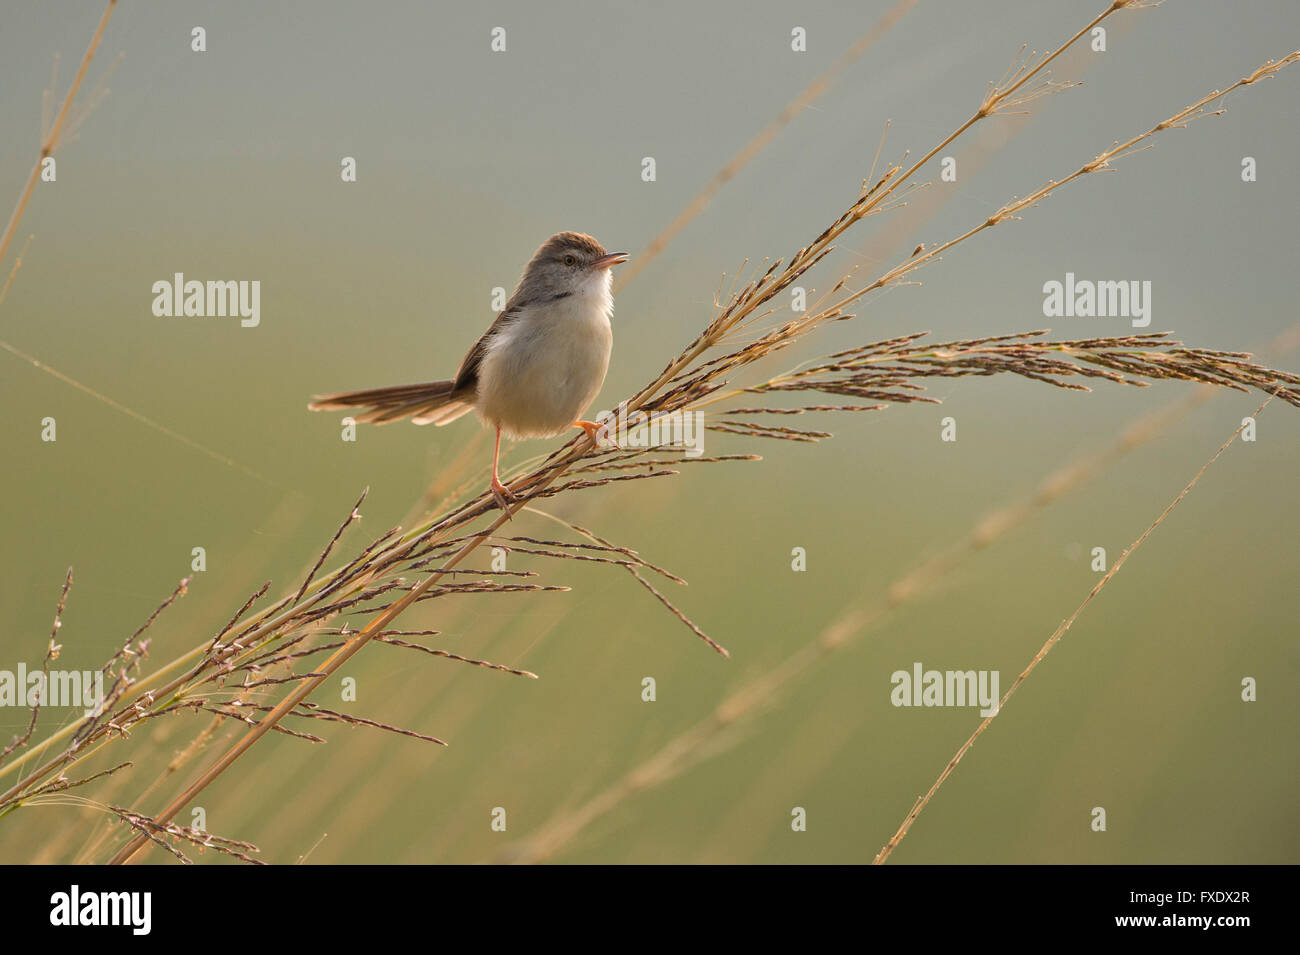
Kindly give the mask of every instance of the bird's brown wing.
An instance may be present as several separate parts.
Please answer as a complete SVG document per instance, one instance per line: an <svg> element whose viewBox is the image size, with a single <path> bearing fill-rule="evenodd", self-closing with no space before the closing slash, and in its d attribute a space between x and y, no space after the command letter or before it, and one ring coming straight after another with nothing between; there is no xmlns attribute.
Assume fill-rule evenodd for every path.
<svg viewBox="0 0 1300 955"><path fill-rule="evenodd" d="M491 339L519 317L521 311L511 303L496 318L491 325L466 354L460 365L454 381L454 389L459 392L467 392L476 388L478 379L478 371Z"/></svg>

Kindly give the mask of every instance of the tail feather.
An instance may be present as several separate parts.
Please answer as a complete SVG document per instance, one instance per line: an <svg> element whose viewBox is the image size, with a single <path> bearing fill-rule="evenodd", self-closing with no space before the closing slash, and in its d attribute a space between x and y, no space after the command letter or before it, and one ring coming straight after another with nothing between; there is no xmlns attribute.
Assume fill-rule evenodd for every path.
<svg viewBox="0 0 1300 955"><path fill-rule="evenodd" d="M419 413L411 419L414 424L419 425L433 424L440 427L450 423L473 410L473 404L457 401L453 401L434 410Z"/></svg>
<svg viewBox="0 0 1300 955"><path fill-rule="evenodd" d="M324 411L364 408L371 409L355 416L358 422L382 424L412 416L417 424L433 423L444 424L472 409L472 394L469 389L456 389L452 380L441 381L316 396L308 406L309 410Z"/></svg>

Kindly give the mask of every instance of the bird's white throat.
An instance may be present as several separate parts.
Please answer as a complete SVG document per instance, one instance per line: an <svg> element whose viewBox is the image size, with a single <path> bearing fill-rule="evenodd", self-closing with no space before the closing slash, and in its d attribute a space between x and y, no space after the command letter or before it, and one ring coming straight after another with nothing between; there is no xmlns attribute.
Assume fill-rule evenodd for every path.
<svg viewBox="0 0 1300 955"><path fill-rule="evenodd" d="M572 295L524 308L523 313L492 339L480 367L476 407L482 419L513 437L548 437L567 431L595 399L605 379L612 347L612 277L608 270L600 270L580 282Z"/></svg>

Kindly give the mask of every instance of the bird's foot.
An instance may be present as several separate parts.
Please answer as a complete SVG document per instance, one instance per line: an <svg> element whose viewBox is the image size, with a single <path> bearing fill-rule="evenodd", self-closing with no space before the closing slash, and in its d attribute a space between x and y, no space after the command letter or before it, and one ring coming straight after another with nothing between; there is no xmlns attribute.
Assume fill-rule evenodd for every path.
<svg viewBox="0 0 1300 955"><path fill-rule="evenodd" d="M518 499L494 474L490 487L492 495L498 505L502 511L509 515L509 510L511 502L517 502Z"/></svg>
<svg viewBox="0 0 1300 955"><path fill-rule="evenodd" d="M595 447L602 448L602 437L606 445L616 450L622 449L614 439L608 436L604 425L600 423L582 420L574 421L572 426L584 431Z"/></svg>

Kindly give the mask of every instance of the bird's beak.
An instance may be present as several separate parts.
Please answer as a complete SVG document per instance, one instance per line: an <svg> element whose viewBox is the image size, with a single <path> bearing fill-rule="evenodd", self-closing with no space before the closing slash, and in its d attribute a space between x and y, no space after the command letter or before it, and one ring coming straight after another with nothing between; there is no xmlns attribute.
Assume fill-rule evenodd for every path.
<svg viewBox="0 0 1300 955"><path fill-rule="evenodd" d="M602 270L626 263L629 257L627 252L611 252L593 261L589 267L593 270Z"/></svg>

